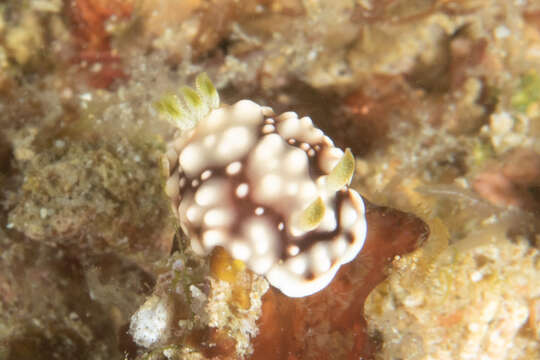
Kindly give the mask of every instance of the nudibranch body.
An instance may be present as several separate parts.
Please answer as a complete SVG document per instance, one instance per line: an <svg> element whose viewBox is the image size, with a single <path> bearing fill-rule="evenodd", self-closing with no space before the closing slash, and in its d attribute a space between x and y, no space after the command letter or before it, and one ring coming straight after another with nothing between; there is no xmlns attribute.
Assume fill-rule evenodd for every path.
<svg viewBox="0 0 540 360"><path fill-rule="evenodd" d="M164 163L168 176L166 190L184 232L190 237L193 251L206 256L215 246L222 246L236 259L243 261L254 272L265 276L271 284L288 296L299 297L310 295L324 288L332 279L341 265L352 260L362 248L367 230L363 200L349 185L354 169L354 158L348 149L344 153L319 129L315 127L309 117L298 118L294 111L276 115L271 108L259 105L249 100L242 100L232 105L220 105L217 92L206 75L202 73L197 79L197 90L182 88L183 103L174 95L165 97L157 107L184 130L169 146Z"/></svg>

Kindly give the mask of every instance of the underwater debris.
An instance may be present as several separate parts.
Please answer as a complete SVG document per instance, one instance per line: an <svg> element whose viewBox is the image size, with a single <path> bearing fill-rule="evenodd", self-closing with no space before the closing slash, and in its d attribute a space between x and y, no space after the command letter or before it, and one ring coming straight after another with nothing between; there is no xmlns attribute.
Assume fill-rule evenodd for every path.
<svg viewBox="0 0 540 360"><path fill-rule="evenodd" d="M169 147L163 163L168 177L166 189L183 230L191 239L191 246L199 255L207 255L215 246L223 246L234 258L245 262L251 270L266 277L270 283L289 296L300 297L313 294L328 285L341 265L351 261L362 248L367 232L363 199L348 186L353 175L355 163L351 150L342 151L319 129L315 127L309 117L298 118L297 113L289 112L276 116L271 108L260 106L249 100L242 100L231 106L220 105L217 92L206 75L202 74L196 79L197 91L182 87L183 102L174 95L169 95L157 104L158 109L184 131Z"/></svg>
<svg viewBox="0 0 540 360"><path fill-rule="evenodd" d="M243 357L251 354L253 350L251 341L258 333L257 321L261 314L261 299L269 287L268 282L263 278L247 270L244 264L232 258L223 248L217 247L209 258L209 262L198 256L188 249L172 254L163 267L159 266L159 276L153 293L131 318L129 332L136 345L146 348L148 352L138 353L140 359L145 359L147 355L163 353L169 353L173 359L184 359L182 351L188 349L202 358L211 358L215 356L235 356ZM125 348L133 355L138 352Z"/></svg>

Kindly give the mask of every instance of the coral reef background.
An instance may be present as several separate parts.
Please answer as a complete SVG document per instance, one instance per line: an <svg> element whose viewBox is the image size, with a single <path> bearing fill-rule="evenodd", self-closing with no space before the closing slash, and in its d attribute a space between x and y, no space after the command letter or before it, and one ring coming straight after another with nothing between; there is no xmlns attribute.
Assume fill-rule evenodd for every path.
<svg viewBox="0 0 540 360"><path fill-rule="evenodd" d="M51 359L483 359L540 359L540 5L534 0L185 0L9 0L0 2L0 360ZM164 194L160 158L175 131L152 107L162 95L188 83L201 71L209 73L226 104L248 97L279 112L290 110L308 116L343 148L350 146L357 158L354 186L369 202L368 239L360 257L343 268L328 288L308 298L288 299L219 249L206 259L193 255L188 240L179 231ZM137 329L147 319L154 321L152 329Z"/></svg>

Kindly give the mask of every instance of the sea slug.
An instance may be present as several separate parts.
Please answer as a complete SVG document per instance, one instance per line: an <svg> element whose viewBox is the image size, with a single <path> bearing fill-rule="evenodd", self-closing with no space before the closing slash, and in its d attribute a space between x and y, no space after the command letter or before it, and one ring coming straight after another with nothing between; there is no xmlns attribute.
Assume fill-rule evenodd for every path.
<svg viewBox="0 0 540 360"><path fill-rule="evenodd" d="M265 276L272 285L290 297L301 297L315 293L330 283L340 266L354 259L364 244L367 228L363 198L348 186L354 173L355 160L349 149L344 151L334 146L333 141L314 125L308 116L300 118L293 111L276 115L270 107L261 106L249 100L241 100L232 105L220 104L219 95L207 75L203 73L196 78L196 90L186 87L180 90L182 97L167 95L157 105L158 109L180 128L179 136L169 145L163 164L168 177L165 189L183 231L190 237L193 250L204 256L217 246L223 247L236 259L243 261L253 272Z"/></svg>

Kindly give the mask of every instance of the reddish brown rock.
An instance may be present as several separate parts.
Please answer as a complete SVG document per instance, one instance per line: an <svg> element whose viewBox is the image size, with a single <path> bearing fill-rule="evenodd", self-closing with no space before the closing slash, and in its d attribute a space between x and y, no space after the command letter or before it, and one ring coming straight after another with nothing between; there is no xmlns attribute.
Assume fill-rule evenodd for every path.
<svg viewBox="0 0 540 360"><path fill-rule="evenodd" d="M292 360L303 359L372 359L378 343L366 333L366 324L363 314L364 301L373 288L387 277L386 269L395 257L412 251L418 247L427 236L428 230L424 222L416 217L393 209L370 207L367 212L368 226L368 234L366 242L359 256L349 264L343 266L331 284L320 292L306 298L288 298L275 289L271 289L263 298L263 314L259 321L260 334L254 340L254 350L251 360L282 359Z"/></svg>

